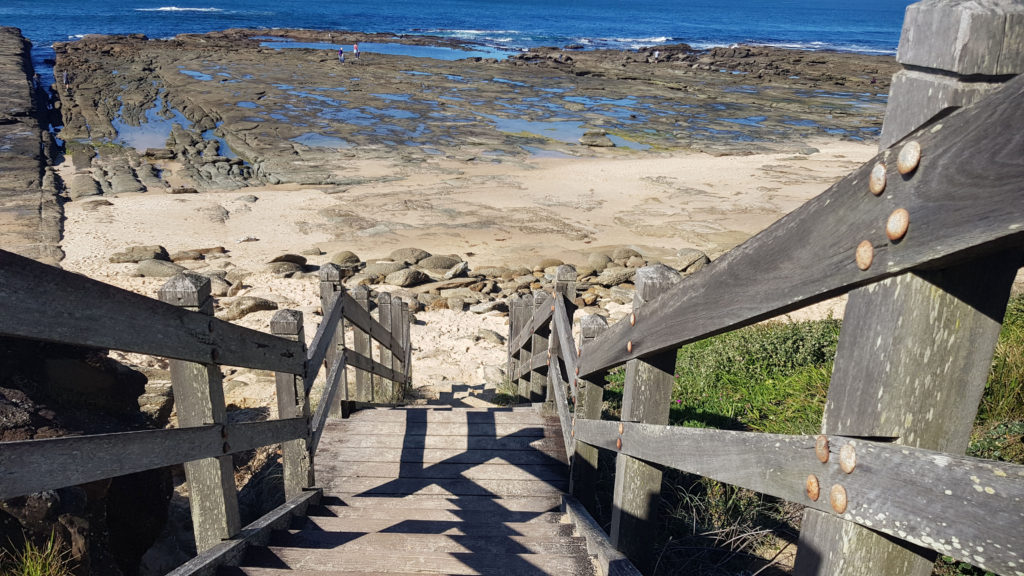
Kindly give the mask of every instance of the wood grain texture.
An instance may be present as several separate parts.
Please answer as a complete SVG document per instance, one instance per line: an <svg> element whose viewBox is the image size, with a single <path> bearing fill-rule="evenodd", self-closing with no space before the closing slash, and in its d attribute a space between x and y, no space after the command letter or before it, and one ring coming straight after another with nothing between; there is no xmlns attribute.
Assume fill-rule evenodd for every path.
<svg viewBox="0 0 1024 576"><path fill-rule="evenodd" d="M530 374L530 391L529 396L531 402L540 402L545 401L548 376L548 364L549 348L548 337L551 328L537 326L532 335L531 347L533 361L531 365L535 367ZM535 291L534 296L535 317L541 312L540 307L548 306L547 312L551 315L551 296L541 291ZM543 366L535 360L544 359Z"/></svg>
<svg viewBox="0 0 1024 576"><path fill-rule="evenodd" d="M393 381L405 382L405 376L396 372L369 358L351 351L346 351L346 361L348 365L358 368L367 373L372 374L380 378ZM369 400L359 400L362 401L371 401Z"/></svg>
<svg viewBox="0 0 1024 576"><path fill-rule="evenodd" d="M570 495L563 495L561 508L568 516L570 520L576 527L578 533L585 539L588 551L595 561L599 576L641 576L641 574L627 557L613 547L604 531L597 523L580 501Z"/></svg>
<svg viewBox="0 0 1024 576"><path fill-rule="evenodd" d="M104 349L122 350L192 361L303 374L305 358L297 344L171 305L0 250L0 335Z"/></svg>
<svg viewBox="0 0 1024 576"><path fill-rule="evenodd" d="M346 400L367 402L371 400L372 384L373 375L357 367L354 380L355 389L346 396ZM352 321L353 341L353 350L355 354L367 358L371 358L371 352L370 335ZM369 289L364 286L358 286L352 290L351 296L355 305L349 307L353 314L361 314L364 310L369 319ZM355 308L359 308L359 312L354 312Z"/></svg>
<svg viewBox="0 0 1024 576"><path fill-rule="evenodd" d="M524 312L523 326L519 329L519 333L512 339L510 347L513 353L522 348L532 339L533 333L537 330L547 330L547 325L552 315L550 294L541 292L544 298L542 304L536 304L536 299L534 295L527 295L520 298L520 302L528 312Z"/></svg>
<svg viewBox="0 0 1024 576"><path fill-rule="evenodd" d="M324 358L325 365L328 369L335 364L336 357L345 346L345 329L344 320L341 314L341 310L334 310L335 305L343 307L344 300L341 294L345 289L342 282L343 274L341 268L336 264L328 262L321 266L319 273L320 283L320 299L323 316L321 324L325 331L330 331L331 335L330 342L327 346L327 352ZM342 389L342 394L337 395L330 407L330 416L335 417L343 417L343 403L347 399L347 387ZM312 372L319 373L320 364L309 363ZM329 320L335 326L324 326ZM337 320L333 319L337 314Z"/></svg>
<svg viewBox="0 0 1024 576"><path fill-rule="evenodd" d="M379 344L390 351L404 355L404 350L399 349L397 341L391 336L390 324L386 328L377 319L373 318L368 309L361 306L353 305L352 296L346 293L344 297L345 318Z"/></svg>
<svg viewBox="0 0 1024 576"><path fill-rule="evenodd" d="M532 317L534 299L532 294L527 294L520 297L519 302L522 326L518 337L511 343L511 348L518 359L519 368L519 378L517 384L518 395L520 403L530 403L530 381L527 373L523 373L523 366L532 367L533 355L531 348L533 328Z"/></svg>
<svg viewBox="0 0 1024 576"><path fill-rule="evenodd" d="M305 436L309 428L304 417L284 420L234 424L220 424L176 429L152 430L0 443L0 499L4 499L182 463L189 461L245 451Z"/></svg>
<svg viewBox="0 0 1024 576"><path fill-rule="evenodd" d="M789 500L833 515L826 491L836 483L846 487L850 504L842 519L954 557L970 556L969 562L1000 574L1015 574L1021 571L1017 555L1024 547L1024 533L1018 529L1024 522L1024 466L945 454L924 449L831 436L831 460L823 465L815 456L813 436L794 436L624 423L621 453L652 463L663 465ZM615 451L619 423L578 419L575 434L580 441ZM844 444L852 444L856 453L856 466L850 475L840 470L838 454ZM824 495L815 503L805 495L805 480L810 473L816 475Z"/></svg>
<svg viewBox="0 0 1024 576"><path fill-rule="evenodd" d="M311 452L306 437L282 442L282 456L283 480L286 500L290 500L300 495L307 488L315 484L311 462ZM304 420L309 417L309 400L302 378L292 374L277 372L275 376L278 415L280 419L300 418ZM305 343L302 313L294 310L278 310L270 320L271 331L274 335L301 343Z"/></svg>
<svg viewBox="0 0 1024 576"><path fill-rule="evenodd" d="M597 492L598 472L598 449L583 442L577 438L574 451L575 455L571 463L570 492L590 513L596 513L598 498ZM574 422L585 419L600 420L603 404L603 388L590 380L577 380L578 395ZM608 327L606 319L602 316L594 314L581 318L581 353Z"/></svg>
<svg viewBox="0 0 1024 576"><path fill-rule="evenodd" d="M1024 145L1024 76L1019 76L979 103L960 110L914 136L924 150L917 170L905 178L895 172L896 149L888 149L821 194L654 301L648 315L638 319L635 329L626 319L611 327L581 360L581 376L585 377L623 362L771 317L909 270L940 263L947 265L1024 243L1024 154L1019 153ZM906 208L910 215L910 230L899 243L889 243L884 230L887 218L895 208ZM878 160L886 163L889 183L883 195L875 198L867 189L869 172ZM865 272L854 263L855 247L865 239L874 245L874 264ZM623 342L633 340L633 352L626 352Z"/></svg>
<svg viewBox="0 0 1024 576"><path fill-rule="evenodd" d="M343 350L335 356L334 364L330 368L326 379L324 392L311 423L311 436L309 444L309 453L315 455L328 416L341 387L341 381L347 366L346 362L349 354L348 350Z"/></svg>

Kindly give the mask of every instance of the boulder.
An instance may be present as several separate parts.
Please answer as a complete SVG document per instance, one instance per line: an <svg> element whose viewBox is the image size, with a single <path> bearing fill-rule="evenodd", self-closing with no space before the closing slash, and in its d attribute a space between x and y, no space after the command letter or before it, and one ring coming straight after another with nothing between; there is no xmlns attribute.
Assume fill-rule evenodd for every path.
<svg viewBox="0 0 1024 576"><path fill-rule="evenodd" d="M276 257L268 262L272 264L274 263L287 262L296 264L300 266L304 266L307 262L307 259L303 256L295 254L287 253Z"/></svg>
<svg viewBox="0 0 1024 576"><path fill-rule="evenodd" d="M186 270L184 267L164 260L150 259L145 259L138 263L137 271L139 275L146 277L172 277Z"/></svg>
<svg viewBox="0 0 1024 576"><path fill-rule="evenodd" d="M432 255L428 252L418 248L406 247L408 248L400 248L391 252L388 259L398 262L405 262L409 264L414 264Z"/></svg>
<svg viewBox="0 0 1024 576"><path fill-rule="evenodd" d="M457 296L453 296L446 299L447 309L461 312L465 306L465 302L463 298Z"/></svg>
<svg viewBox="0 0 1024 576"><path fill-rule="evenodd" d="M588 263L592 268L598 272L603 271L606 267L608 263L612 261L612 258L603 253L593 253L588 256Z"/></svg>
<svg viewBox="0 0 1024 576"><path fill-rule="evenodd" d="M596 273L596 269L594 267L587 265L583 265L576 268L577 274L577 278L583 278L594 275Z"/></svg>
<svg viewBox="0 0 1024 576"><path fill-rule="evenodd" d="M406 268L406 264L402 262L375 262L367 265L362 272L365 276L373 278L385 276Z"/></svg>
<svg viewBox="0 0 1024 576"><path fill-rule="evenodd" d="M449 270L461 261L460 259L449 256L435 255L423 259L418 262L419 266L426 269L437 270Z"/></svg>
<svg viewBox="0 0 1024 576"><path fill-rule="evenodd" d="M501 300L495 300L493 301L482 302L470 306L469 311L478 314L483 314L494 311L501 312L508 312L508 307L506 302Z"/></svg>
<svg viewBox="0 0 1024 576"><path fill-rule="evenodd" d="M495 331L487 329L480 329L477 333L477 338L500 346L505 344L505 337Z"/></svg>
<svg viewBox="0 0 1024 576"><path fill-rule="evenodd" d="M682 248L675 254L679 261L677 266L677 270L684 273L692 273L703 269L710 261L706 254L699 250L692 248Z"/></svg>
<svg viewBox="0 0 1024 576"><path fill-rule="evenodd" d="M234 321L254 312L261 311L278 309L278 305L274 302L263 298L248 296L243 296L238 298L224 311L217 315L219 318L227 321Z"/></svg>
<svg viewBox="0 0 1024 576"><path fill-rule="evenodd" d="M544 258L534 267L534 271L544 271L549 268L555 268L565 263L560 260L555 258Z"/></svg>
<svg viewBox="0 0 1024 576"><path fill-rule="evenodd" d="M170 255L170 260L174 262L183 261L195 261L202 260L206 257L204 254L198 251L190 250L183 250Z"/></svg>
<svg viewBox="0 0 1024 576"><path fill-rule="evenodd" d="M303 267L301 265L288 261L282 262L273 262L267 266L267 271L272 274L279 277L289 277L295 274L303 271Z"/></svg>
<svg viewBox="0 0 1024 576"><path fill-rule="evenodd" d="M162 246L158 245L137 245L129 246L125 251L116 253L110 256L109 261L112 263L137 263L143 260L147 260L152 259L165 261L170 260L167 250Z"/></svg>
<svg viewBox="0 0 1024 576"><path fill-rule="evenodd" d="M342 266L352 266L360 263L360 259L357 255L350 251L342 251L334 254L330 257L330 262Z"/></svg>
<svg viewBox="0 0 1024 576"><path fill-rule="evenodd" d="M615 145L613 141L608 137L605 131L601 130L590 130L585 132L579 140L579 144L592 147L614 147Z"/></svg>
<svg viewBox="0 0 1024 576"><path fill-rule="evenodd" d="M635 274L636 269L632 268L618 268L616 269L607 269L595 278L594 283L607 287L615 286L627 282L631 281Z"/></svg>
<svg viewBox="0 0 1024 576"><path fill-rule="evenodd" d="M384 281L388 284L404 287L414 286L426 282L431 278L419 270L410 268L406 268L387 275Z"/></svg>
<svg viewBox="0 0 1024 576"><path fill-rule="evenodd" d="M232 284L239 284L249 276L253 273L252 272L241 268L234 268L226 272L225 278Z"/></svg>
<svg viewBox="0 0 1024 576"><path fill-rule="evenodd" d="M483 267L475 269L474 272L476 275L494 278L500 278L509 273L510 271L508 268L491 266L492 267Z"/></svg>
<svg viewBox="0 0 1024 576"><path fill-rule="evenodd" d="M631 256L625 261L625 266L631 268L639 268L645 266L646 262L642 256Z"/></svg>
<svg viewBox="0 0 1024 576"><path fill-rule="evenodd" d="M635 250L631 248L625 247L620 247L615 249L610 259L618 262L619 261L625 261L634 256L642 257L642 254Z"/></svg>
<svg viewBox="0 0 1024 576"><path fill-rule="evenodd" d="M463 277L467 275L469 271L469 267L468 262L460 262L449 269L444 275L444 279L449 280L454 278Z"/></svg>
<svg viewBox="0 0 1024 576"><path fill-rule="evenodd" d="M68 195L72 200L80 198L98 195L102 192L100 186L92 176L88 174L75 174L71 179L68 189Z"/></svg>

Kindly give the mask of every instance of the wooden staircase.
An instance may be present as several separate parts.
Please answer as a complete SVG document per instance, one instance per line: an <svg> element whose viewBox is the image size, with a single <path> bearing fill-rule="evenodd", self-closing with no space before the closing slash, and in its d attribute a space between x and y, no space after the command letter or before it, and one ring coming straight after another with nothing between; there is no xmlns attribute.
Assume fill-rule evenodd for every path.
<svg viewBox="0 0 1024 576"><path fill-rule="evenodd" d="M445 405L357 411L350 419L330 422L325 429L315 461L316 476L325 496L304 518L296 518L288 530L275 530L267 546L249 549L240 567L221 568L221 575L334 574L413 574L592 575L596 572L584 541L559 511L562 496L568 488L568 469L558 420L531 408L458 408Z"/></svg>

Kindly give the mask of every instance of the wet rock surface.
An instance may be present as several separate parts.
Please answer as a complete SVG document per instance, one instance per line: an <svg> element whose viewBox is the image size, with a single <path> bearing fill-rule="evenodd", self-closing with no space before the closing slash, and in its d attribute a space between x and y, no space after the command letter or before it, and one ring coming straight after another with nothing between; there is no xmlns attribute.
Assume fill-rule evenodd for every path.
<svg viewBox="0 0 1024 576"><path fill-rule="evenodd" d="M174 185L206 190L281 183L346 186L362 183L345 176L345 158L379 158L410 166L440 155L488 162L544 152L579 156L622 153L631 149L695 149L723 155L797 149L801 140L814 137L873 138L880 129L890 74L897 68L893 58L744 46L698 51L681 44L634 51L571 51L544 47L504 60L473 58L456 61L372 53L341 63L336 59L336 43L373 42L452 45L449 39L327 32L275 30L268 34L283 41L302 42L305 48L289 48L246 29L157 40L136 36L98 36L56 46L58 70L74 70L70 88L58 86L64 119L63 140L112 149L76 164L77 170L90 172L106 193L119 194ZM141 158L133 146L149 151Z"/></svg>

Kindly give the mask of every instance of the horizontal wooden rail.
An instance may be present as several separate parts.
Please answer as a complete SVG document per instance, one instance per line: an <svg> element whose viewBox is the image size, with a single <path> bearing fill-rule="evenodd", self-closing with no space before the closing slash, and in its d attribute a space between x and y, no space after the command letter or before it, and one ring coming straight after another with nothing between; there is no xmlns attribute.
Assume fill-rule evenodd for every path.
<svg viewBox="0 0 1024 576"><path fill-rule="evenodd" d="M510 349L513 355L517 354L532 337L534 333L546 331L546 324L551 317L553 312L551 308L552 302L550 294L545 293L547 296L545 302L538 306L530 320L514 338L510 345Z"/></svg>
<svg viewBox="0 0 1024 576"><path fill-rule="evenodd" d="M631 359L652 354L784 313L897 274L930 265L949 264L1024 243L1024 170L1024 75L1019 76L985 99L907 137L918 142L922 153L916 170L902 177L895 168L900 146L889 149L775 224L652 301L635 319L635 326L626 319L611 327L588 348L580 360L580 378L586 378ZM885 228L892 213L902 207L909 215L909 227L902 240L889 241ZM884 193L877 197L868 190L870 174L877 163L884 164L887 181ZM855 254L863 241L870 245L873 256L866 271L859 268Z"/></svg>
<svg viewBox="0 0 1024 576"><path fill-rule="evenodd" d="M903 446L830 436L829 461L822 464L815 453L815 436L794 436L579 419L575 424L575 439L608 450L617 450L617 441L621 440L621 453L652 463L663 465L771 495L834 514L830 495L836 485L843 489L848 502L842 518L998 573L1021 573L1020 551L1024 548L1024 466L957 456ZM816 501L808 497L807 484L812 474L821 492ZM856 462L850 473L841 470L841 460ZM840 457L844 451L852 452L853 457Z"/></svg>
<svg viewBox="0 0 1024 576"><path fill-rule="evenodd" d="M360 329L383 346L398 356L403 356L407 353L402 347L399 339L393 337L389 327L385 327L371 316L370 312L358 304L346 291L342 304L344 311L344 317L350 321L355 327Z"/></svg>
<svg viewBox="0 0 1024 576"><path fill-rule="evenodd" d="M531 372L545 368L550 364L546 352L531 356L530 364L522 363L518 365L511 376L512 381L518 379Z"/></svg>
<svg viewBox="0 0 1024 576"><path fill-rule="evenodd" d="M300 374L304 373L305 355L300 344L189 311L94 280L0 250L0 336L4 336L148 354L176 359Z"/></svg>
<svg viewBox="0 0 1024 576"><path fill-rule="evenodd" d="M328 373L324 391L321 397L311 424L312 435L309 446L310 453L315 454L335 396L339 387L339 383L346 369L346 360L347 350L341 350L337 355Z"/></svg>
<svg viewBox="0 0 1024 576"><path fill-rule="evenodd" d="M0 500L8 498L201 459L240 452L293 439L306 437L309 433L309 423L303 417L281 420L172 429L152 430L0 443Z"/></svg>
<svg viewBox="0 0 1024 576"><path fill-rule="evenodd" d="M359 369L376 375L391 381L403 384L407 383L407 377L403 374L385 366L379 362L350 350L346 350L345 357L347 364Z"/></svg>

